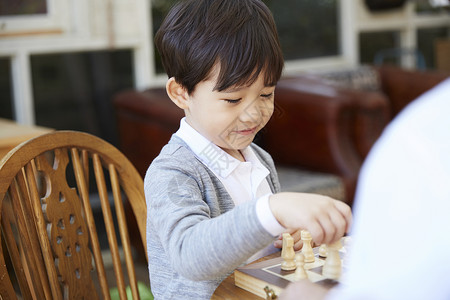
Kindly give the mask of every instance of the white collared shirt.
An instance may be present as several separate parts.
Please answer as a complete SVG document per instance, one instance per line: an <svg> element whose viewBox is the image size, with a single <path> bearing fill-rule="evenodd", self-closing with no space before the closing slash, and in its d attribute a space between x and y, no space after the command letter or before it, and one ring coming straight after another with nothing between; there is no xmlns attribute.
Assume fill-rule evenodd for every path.
<svg viewBox="0 0 450 300"><path fill-rule="evenodd" d="M257 199L256 210L258 218L265 229L275 237L286 230L275 218L269 206L269 197L272 193L266 178L269 174L269 170L261 163L253 151L250 146L240 151L246 162L242 162L230 155L213 143L207 139L188 124L184 117L180 123L180 128L175 134L183 140L200 160L213 172L222 183L234 202L236 206L243 203ZM257 253L247 261L250 261L269 254L276 250L273 246Z"/></svg>

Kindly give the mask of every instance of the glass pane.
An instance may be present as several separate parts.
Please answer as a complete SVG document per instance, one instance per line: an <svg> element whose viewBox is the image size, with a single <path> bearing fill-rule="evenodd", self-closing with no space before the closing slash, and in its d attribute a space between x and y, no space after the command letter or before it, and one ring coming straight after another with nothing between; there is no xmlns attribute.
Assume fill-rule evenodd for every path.
<svg viewBox="0 0 450 300"><path fill-rule="evenodd" d="M121 90L134 87L132 60L132 54L130 50L120 50L118 51L106 51L41 55L31 55L31 62L35 111L36 115L36 124L60 130L65 129L84 131L99 136L113 144L117 145L117 136L116 123L112 101L114 94Z"/></svg>
<svg viewBox="0 0 450 300"><path fill-rule="evenodd" d="M300 1L296 0L263 0L273 13L277 26L284 55L286 60L302 59L316 57L340 55L339 27L338 12L338 0L304 0ZM155 34L165 16L176 0L153 0L152 5L153 27ZM156 71L163 74L163 70L158 53L155 48L155 59Z"/></svg>
<svg viewBox="0 0 450 300"><path fill-rule="evenodd" d="M446 8L448 12L449 2L449 0L415 0L416 4L416 12L419 14L433 14L440 13L446 10Z"/></svg>
<svg viewBox="0 0 450 300"><path fill-rule="evenodd" d="M43 14L47 14L47 0L0 0L0 16L26 15Z"/></svg>
<svg viewBox="0 0 450 300"><path fill-rule="evenodd" d="M265 0L265 2L271 10L274 16L277 26L285 59L289 60L338 55L340 54L339 28L338 13L338 0L305 0L301 1L295 0L286 0L282 1L272 0Z"/></svg>
<svg viewBox="0 0 450 300"><path fill-rule="evenodd" d="M170 9L178 0L152 0L151 3L152 11L153 33L153 37L154 37L162 22ZM153 42L155 57L155 67L157 73L164 73L164 69L162 65L160 56Z"/></svg>
<svg viewBox="0 0 450 300"><path fill-rule="evenodd" d="M13 119L13 101L12 91L11 68L11 63L10 58L6 58L2 57L4 58L0 58L0 118Z"/></svg>
<svg viewBox="0 0 450 300"><path fill-rule="evenodd" d="M400 65L400 55L394 55L389 51L392 49L398 49L400 46L400 36L398 32L394 31L386 31L382 32L365 32L360 34L359 39L360 42L359 47L360 59L360 63L365 64L373 64L377 56L380 59L382 63L386 63L391 64Z"/></svg>
<svg viewBox="0 0 450 300"><path fill-rule="evenodd" d="M436 69L435 52L435 41L439 39L446 38L450 38L450 28L444 27L438 28L429 28L419 29L417 32L418 49L423 55L425 59L426 65L428 69Z"/></svg>

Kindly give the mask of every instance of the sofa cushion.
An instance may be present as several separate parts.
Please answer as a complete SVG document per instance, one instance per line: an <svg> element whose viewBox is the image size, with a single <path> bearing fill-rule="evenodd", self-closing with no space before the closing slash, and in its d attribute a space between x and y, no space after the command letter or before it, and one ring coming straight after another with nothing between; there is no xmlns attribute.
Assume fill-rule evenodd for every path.
<svg viewBox="0 0 450 300"><path fill-rule="evenodd" d="M292 192L313 193L328 196L340 200L345 200L345 187L342 179L338 176L327 173L313 172L305 169L281 166L276 166L282 192Z"/></svg>

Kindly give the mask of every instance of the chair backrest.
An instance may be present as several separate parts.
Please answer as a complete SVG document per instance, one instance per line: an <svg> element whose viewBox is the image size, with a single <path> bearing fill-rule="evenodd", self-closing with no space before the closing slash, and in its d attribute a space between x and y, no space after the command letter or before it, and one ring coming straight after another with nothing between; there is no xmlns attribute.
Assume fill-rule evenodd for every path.
<svg viewBox="0 0 450 300"><path fill-rule="evenodd" d="M126 299L126 285L130 285L133 299L139 299L136 276L125 214L125 204L130 206L136 220L142 241L145 242L146 207L143 188L143 180L134 167L120 151L105 141L89 134L71 131L57 131L35 138L23 143L12 150L0 161L0 212L1 224L0 239L0 299L110 299L105 266L105 254L112 260L117 286L121 299Z"/></svg>

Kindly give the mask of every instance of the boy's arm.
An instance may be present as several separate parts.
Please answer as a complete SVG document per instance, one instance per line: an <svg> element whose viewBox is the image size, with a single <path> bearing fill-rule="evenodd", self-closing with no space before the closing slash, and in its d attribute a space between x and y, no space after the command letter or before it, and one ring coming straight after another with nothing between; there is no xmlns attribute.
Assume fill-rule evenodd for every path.
<svg viewBox="0 0 450 300"><path fill-rule="evenodd" d="M155 165L156 172L151 173L147 176L154 176L158 180L146 180L145 190L148 206L149 222L156 230L166 253L169 258L174 269L183 276L192 280L204 280L219 277L228 274L256 252L271 243L274 239L261 225L256 215L255 202L245 203L217 217L212 216L218 215L217 211L212 212L211 208L220 210L219 199L221 195L216 195L216 199L208 199L210 206L205 202L204 195L208 192L201 189L202 183L198 174L198 170L190 169L189 162L183 161L174 162L172 157L172 162L162 163L165 167ZM202 188L209 187L206 183Z"/></svg>
<svg viewBox="0 0 450 300"><path fill-rule="evenodd" d="M316 194L283 192L276 194L270 196L269 203L271 209L275 217L283 227L293 230L304 229L310 232L314 242L317 244L329 244L341 238L350 228L352 220L352 216L350 207L342 201L336 200L329 197Z"/></svg>
<svg viewBox="0 0 450 300"><path fill-rule="evenodd" d="M232 271L252 255L270 244L276 238L264 229L257 216L256 209L256 201L245 203L234 208L231 199L227 202L228 193L219 187L215 189L210 177L195 159L191 160L181 155L167 155L154 160L145 179L145 191L148 208L148 222L158 234L166 255L177 272L192 280L201 280L222 277ZM310 231L315 241L319 243L334 240L342 236L343 232L348 229L351 217L350 208L343 203L324 196L298 193L281 193L270 196L270 207L275 217L285 228L294 229L304 228Z"/></svg>

